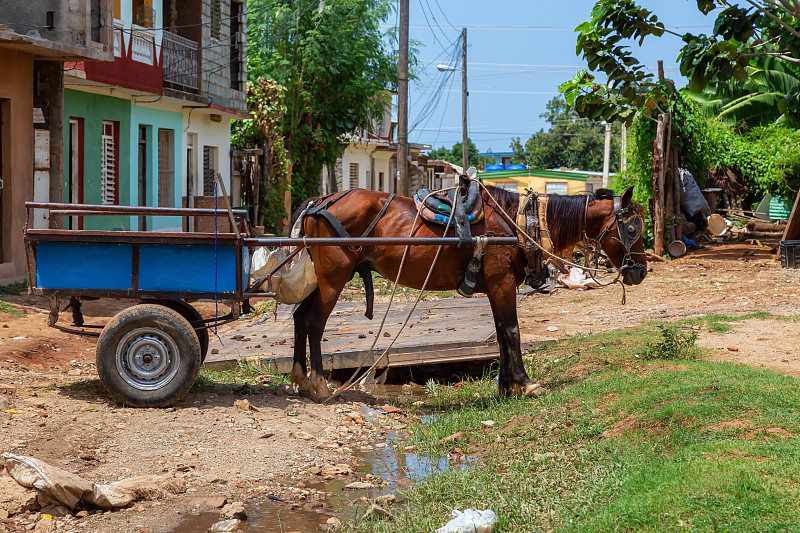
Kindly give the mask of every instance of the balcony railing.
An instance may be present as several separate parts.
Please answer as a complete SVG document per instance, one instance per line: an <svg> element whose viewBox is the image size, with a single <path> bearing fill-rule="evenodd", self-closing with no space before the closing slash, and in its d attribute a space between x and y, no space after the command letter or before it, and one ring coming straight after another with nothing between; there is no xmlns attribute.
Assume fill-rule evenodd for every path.
<svg viewBox="0 0 800 533"><path fill-rule="evenodd" d="M199 89L198 55L198 44L190 39L165 31L162 38L162 58L163 78L164 82L168 82L182 86L186 88L195 90Z"/></svg>
<svg viewBox="0 0 800 533"><path fill-rule="evenodd" d="M113 40L114 54L115 57L122 57L123 43L123 26L121 22L115 21L114 26Z"/></svg>
<svg viewBox="0 0 800 533"><path fill-rule="evenodd" d="M131 52L131 58L136 61L150 65L155 65L155 41L153 32L137 26L133 26L131 30L130 46Z"/></svg>

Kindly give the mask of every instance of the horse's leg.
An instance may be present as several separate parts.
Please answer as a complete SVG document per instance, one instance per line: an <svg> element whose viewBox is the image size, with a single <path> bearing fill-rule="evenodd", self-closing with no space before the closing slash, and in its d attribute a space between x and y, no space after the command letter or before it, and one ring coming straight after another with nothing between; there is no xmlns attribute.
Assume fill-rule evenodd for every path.
<svg viewBox="0 0 800 533"><path fill-rule="evenodd" d="M306 348L309 329L310 313L313 306L313 300L319 297L318 290L316 290L300 303L293 313L294 329L294 345L293 364L291 374L291 382L298 387L300 394L304 396L311 396L311 389L307 374Z"/></svg>
<svg viewBox="0 0 800 533"><path fill-rule="evenodd" d="M323 401L331 395L324 374L321 351L321 343L327 321L335 306L342 289L350 277L346 278L341 275L337 276L330 275L324 278L319 278L319 286L315 293L319 296L312 301L312 307L307 316L309 317L308 326L309 356L311 364L311 373L310 384L313 395L319 401Z"/></svg>
<svg viewBox="0 0 800 533"><path fill-rule="evenodd" d="M509 376L508 355L509 353L506 334L499 319L499 313L493 297L488 297L493 314L496 330L496 335L500 353L500 363L498 379L499 394L504 397L508 395L510 382Z"/></svg>
<svg viewBox="0 0 800 533"><path fill-rule="evenodd" d="M497 329L498 342L501 353L501 358L499 382L499 391L501 395L509 392L516 395L533 396L539 396L544 392L544 388L539 384L534 382L527 376L522 359L520 334L517 314L515 286L511 282L493 290L489 295Z"/></svg>

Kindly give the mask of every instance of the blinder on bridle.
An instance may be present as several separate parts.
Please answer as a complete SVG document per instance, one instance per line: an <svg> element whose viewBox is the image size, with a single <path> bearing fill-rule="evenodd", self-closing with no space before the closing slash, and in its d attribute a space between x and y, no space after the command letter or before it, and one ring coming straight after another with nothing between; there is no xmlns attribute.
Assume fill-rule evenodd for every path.
<svg viewBox="0 0 800 533"><path fill-rule="evenodd" d="M600 243L612 229L616 224L618 233L618 237L611 237L616 240L621 244L625 252L620 271L635 267L644 267L645 265L637 262L633 259L631 249L635 242L642 236L644 224L642 216L637 213L633 204L623 208L621 204L621 197L613 196L614 214L614 221L612 222L603 229L595 240Z"/></svg>

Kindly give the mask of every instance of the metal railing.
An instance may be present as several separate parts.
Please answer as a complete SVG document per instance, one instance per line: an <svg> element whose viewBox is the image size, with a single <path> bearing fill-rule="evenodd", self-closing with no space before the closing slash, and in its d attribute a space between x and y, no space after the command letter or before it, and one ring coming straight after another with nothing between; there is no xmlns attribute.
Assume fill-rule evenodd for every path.
<svg viewBox="0 0 800 533"><path fill-rule="evenodd" d="M163 81L177 84L190 89L199 89L198 54L198 43L165 30L162 37L162 57Z"/></svg>

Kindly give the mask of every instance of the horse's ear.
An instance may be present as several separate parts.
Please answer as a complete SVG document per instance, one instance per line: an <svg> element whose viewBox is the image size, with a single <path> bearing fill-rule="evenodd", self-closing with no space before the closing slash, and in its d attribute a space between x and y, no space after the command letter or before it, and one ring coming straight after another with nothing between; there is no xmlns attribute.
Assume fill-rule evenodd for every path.
<svg viewBox="0 0 800 533"><path fill-rule="evenodd" d="M626 188L623 192L621 196L621 204L624 208L631 204L633 195L634 187L633 186Z"/></svg>

